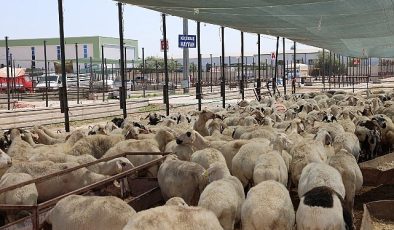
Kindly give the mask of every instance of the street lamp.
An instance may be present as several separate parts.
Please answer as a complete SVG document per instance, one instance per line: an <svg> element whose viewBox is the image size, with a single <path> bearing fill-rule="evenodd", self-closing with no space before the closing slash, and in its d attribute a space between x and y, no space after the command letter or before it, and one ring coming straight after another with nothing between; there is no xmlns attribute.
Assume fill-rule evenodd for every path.
<svg viewBox="0 0 394 230"><path fill-rule="evenodd" d="M210 81L211 85L210 83L211 87L211 94L213 92L213 88L212 83L213 85L212 80L213 82L212 75L212 54L210 54L210 76L211 80Z"/></svg>

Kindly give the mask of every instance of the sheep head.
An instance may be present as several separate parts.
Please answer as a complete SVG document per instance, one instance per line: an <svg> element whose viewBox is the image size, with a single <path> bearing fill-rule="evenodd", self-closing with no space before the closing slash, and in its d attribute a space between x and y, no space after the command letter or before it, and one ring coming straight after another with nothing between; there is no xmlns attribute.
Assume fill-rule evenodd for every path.
<svg viewBox="0 0 394 230"><path fill-rule="evenodd" d="M320 142L324 145L330 145L332 142L332 138L328 131L325 129L319 129L319 130L315 136L314 139L318 141L322 141Z"/></svg>
<svg viewBox="0 0 394 230"><path fill-rule="evenodd" d="M181 144L190 144L194 143L194 142L196 138L196 136L195 131L187 131L187 132L181 135L176 138L176 143L180 145Z"/></svg>
<svg viewBox="0 0 394 230"><path fill-rule="evenodd" d="M6 153L1 150L0 151L0 169L4 169L12 166L12 158L6 154Z"/></svg>

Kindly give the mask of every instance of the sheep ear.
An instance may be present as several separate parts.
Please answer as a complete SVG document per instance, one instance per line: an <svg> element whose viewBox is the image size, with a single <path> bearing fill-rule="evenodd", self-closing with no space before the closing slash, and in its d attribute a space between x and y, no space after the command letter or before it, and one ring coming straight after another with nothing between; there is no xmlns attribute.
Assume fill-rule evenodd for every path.
<svg viewBox="0 0 394 230"><path fill-rule="evenodd" d="M118 159L116 162L117 171L120 172L124 171L123 170L123 167L120 161Z"/></svg>
<svg viewBox="0 0 394 230"><path fill-rule="evenodd" d="M289 130L288 129L291 127L291 123L285 130L285 132Z"/></svg>
<svg viewBox="0 0 394 230"><path fill-rule="evenodd" d="M325 145L330 145L332 143L332 139L330 135L327 134L325 137Z"/></svg>

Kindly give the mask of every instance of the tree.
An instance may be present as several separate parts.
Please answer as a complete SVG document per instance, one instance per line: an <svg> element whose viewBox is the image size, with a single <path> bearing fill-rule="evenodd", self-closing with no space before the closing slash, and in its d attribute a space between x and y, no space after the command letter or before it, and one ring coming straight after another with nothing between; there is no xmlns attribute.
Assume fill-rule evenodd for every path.
<svg viewBox="0 0 394 230"><path fill-rule="evenodd" d="M326 76L330 75L330 70L332 75L339 75L345 73L346 73L346 66L342 63L339 62L338 58L336 58L334 63L334 59L332 56L331 63L331 69L330 66L330 57L329 52L325 52L325 56L323 61L323 52L319 52L318 59L316 63L314 64L313 69L311 74L312 76L316 76L323 75L323 70L325 75Z"/></svg>
<svg viewBox="0 0 394 230"><path fill-rule="evenodd" d="M158 72L164 72L164 59L162 58L150 56L146 58L145 59L145 73L156 72L156 68L157 66ZM176 65L179 69L180 66L175 60L171 58L172 59L168 59L167 63L168 71L171 72L176 70ZM138 68L141 68L142 70L143 65L142 60Z"/></svg>

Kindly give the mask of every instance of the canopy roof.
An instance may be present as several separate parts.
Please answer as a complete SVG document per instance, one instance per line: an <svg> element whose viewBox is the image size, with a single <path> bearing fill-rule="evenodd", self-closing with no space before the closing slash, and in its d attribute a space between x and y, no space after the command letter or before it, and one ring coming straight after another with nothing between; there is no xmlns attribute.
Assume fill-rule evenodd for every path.
<svg viewBox="0 0 394 230"><path fill-rule="evenodd" d="M232 28L247 32L265 34L284 37L309 45L327 49L339 54L356 57L394 57L394 4L392 0L119 0L122 2L140 6L157 11L198 21L210 23Z"/></svg>
<svg viewBox="0 0 394 230"><path fill-rule="evenodd" d="M16 78L23 76L25 76L25 70L27 69L23 68L15 68L15 77ZM0 68L0 78L7 78L7 69L5 66L4 68ZM13 74L11 74L11 67L9 67L9 77L12 78L14 77ZM12 69L13 72L14 70L14 69Z"/></svg>

